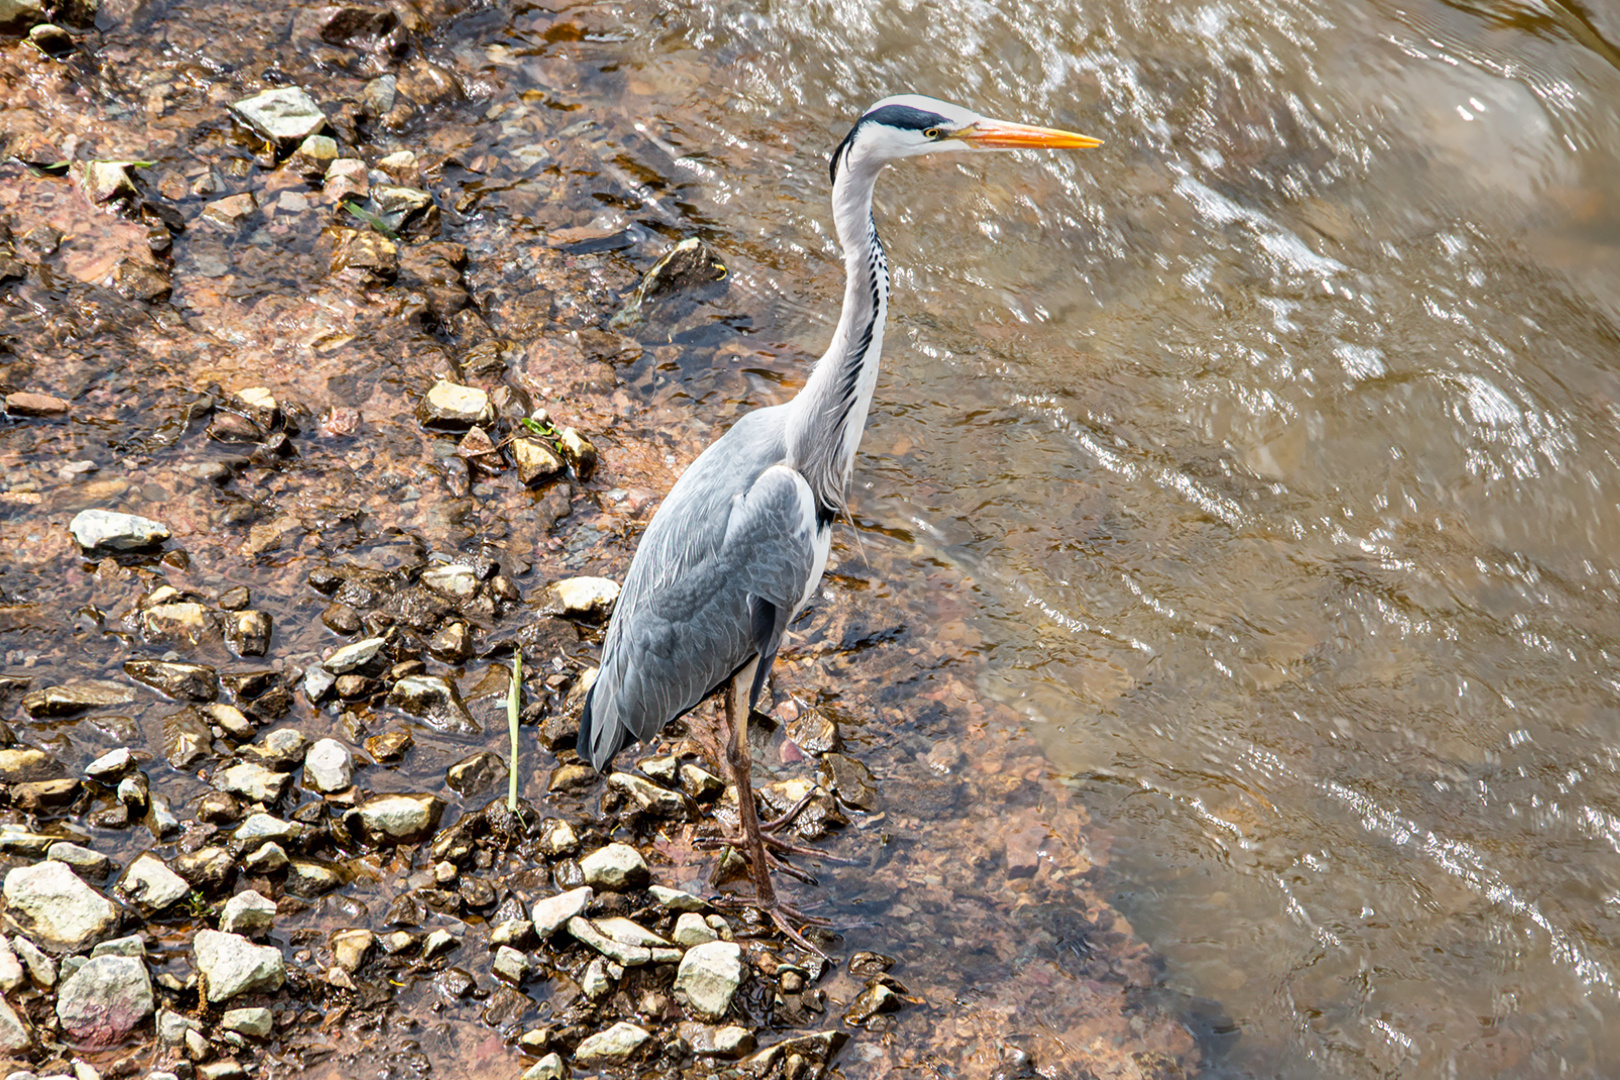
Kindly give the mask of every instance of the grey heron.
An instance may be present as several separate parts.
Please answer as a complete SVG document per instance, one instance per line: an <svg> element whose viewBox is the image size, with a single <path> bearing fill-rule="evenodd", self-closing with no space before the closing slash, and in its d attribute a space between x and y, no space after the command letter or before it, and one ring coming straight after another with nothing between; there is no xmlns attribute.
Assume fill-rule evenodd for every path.
<svg viewBox="0 0 1620 1080"><path fill-rule="evenodd" d="M832 207L848 275L841 314L830 345L792 401L751 411L702 452L672 487L640 540L606 633L599 669L582 711L577 752L599 770L630 740L646 740L721 688L725 688L724 754L737 790L743 840L756 892L753 902L801 944L789 918L804 918L776 900L751 787L747 724L790 622L808 604L824 573L834 519L846 511L845 492L876 386L889 294L889 269L871 210L875 178L889 161L941 151L1095 147L1100 141L1076 133L993 120L956 105L916 94L884 98L865 112L831 155Z"/></svg>

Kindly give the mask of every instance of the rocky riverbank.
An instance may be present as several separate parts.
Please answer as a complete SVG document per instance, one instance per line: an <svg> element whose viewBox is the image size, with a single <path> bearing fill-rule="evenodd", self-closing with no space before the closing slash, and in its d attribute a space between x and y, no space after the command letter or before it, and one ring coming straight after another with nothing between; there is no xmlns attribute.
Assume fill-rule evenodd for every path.
<svg viewBox="0 0 1620 1080"><path fill-rule="evenodd" d="M784 654L756 747L762 801L777 811L811 796L796 830L855 865L817 867L822 883L787 888L834 924L820 957L787 943L750 912L714 906L737 867L702 844L735 825L735 800L679 725L600 778L569 749L597 638L640 529L676 473L753 395L707 412L643 377L649 367L729 359L702 337L725 255L601 225L596 207L645 197L575 107L541 110L511 81L501 19L534 22L564 43L598 32L599 13L495 13L445 4L315 8L0 0L0 467L0 849L5 925L0 947L0 1047L17 1071L42 1076L559 1076L603 1071L642 1076L1181 1076L1199 1060L1192 1036L1154 1001L1153 957L1095 891L1107 844L1005 711L980 701L962 664L977 645L952 600L972 583L931 566L932 609L906 611L882 585L892 571L839 550L824 594ZM507 809L506 702L514 654L525 669L519 806ZM569 56L546 62L561 88Z"/></svg>

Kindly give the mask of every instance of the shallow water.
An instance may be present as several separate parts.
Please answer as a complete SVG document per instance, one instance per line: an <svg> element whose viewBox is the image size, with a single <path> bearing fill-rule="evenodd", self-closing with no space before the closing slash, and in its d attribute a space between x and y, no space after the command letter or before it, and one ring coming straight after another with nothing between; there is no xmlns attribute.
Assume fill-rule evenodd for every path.
<svg viewBox="0 0 1620 1080"><path fill-rule="evenodd" d="M1077 129L1106 139L1102 150L907 163L882 180L877 213L897 275L888 352L852 500L866 547L968 572L988 691L1017 708L1115 836L1116 901L1167 961L1166 982L1201 1005L1215 1076L1593 1076L1613 1067L1620 1004L1620 619L1620 477L1620 117L1620 8L1559 3L935 4L850 2L630 7L610 34L515 44L519 75L541 84L559 52L596 59L611 79L570 91L622 112L642 137L617 158L645 202L632 214L604 204L598 225L702 230L726 251L734 274L713 369L645 360L630 373L644 391L687 394L708 410L784 397L831 329L842 278L825 202L825 154L861 107L907 89L956 98L988 113Z"/></svg>

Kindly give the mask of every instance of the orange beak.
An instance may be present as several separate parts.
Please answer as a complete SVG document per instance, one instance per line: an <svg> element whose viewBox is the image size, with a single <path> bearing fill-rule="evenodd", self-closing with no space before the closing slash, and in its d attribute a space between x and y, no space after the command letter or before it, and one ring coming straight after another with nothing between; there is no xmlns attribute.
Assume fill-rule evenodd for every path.
<svg viewBox="0 0 1620 1080"><path fill-rule="evenodd" d="M1094 148L1101 145L1101 140L1071 132L1002 121L981 120L955 133L952 137L966 143L976 149L1067 148Z"/></svg>

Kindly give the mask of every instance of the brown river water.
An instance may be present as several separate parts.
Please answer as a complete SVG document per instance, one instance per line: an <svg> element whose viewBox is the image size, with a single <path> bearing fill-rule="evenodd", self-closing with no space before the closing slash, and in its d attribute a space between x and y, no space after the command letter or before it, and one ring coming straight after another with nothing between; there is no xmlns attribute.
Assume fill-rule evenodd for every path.
<svg viewBox="0 0 1620 1080"><path fill-rule="evenodd" d="M859 674L864 642L902 641L929 658L874 668L948 697L957 678L995 707L937 728L866 682L852 702L877 772L927 774L930 739L1001 754L1021 723L1047 757L1040 767L1010 751L1005 775L1042 777L1077 798L1111 848L1079 863L1162 965L1155 1005L1194 1033L1207 1077L1600 1077L1620 1066L1620 764L1620 35L1620 3L1530 2L1004 2L648 3L446 6L434 53L467 92L445 133L414 127L419 152L455 158L446 227L473 256L468 285L502 329L521 337L529 290L567 258L586 294L556 293L532 324L590 325L672 239L700 234L726 257L730 285L616 364L614 408L581 419L613 456L612 413L644 404L669 455L638 473L676 466L740 410L787 397L835 324L843 274L827 206L826 154L870 101L907 90L1103 138L1101 150L908 161L883 176L875 211L896 277L884 368L850 498L857 529L836 543L828 612L791 670L828 693ZM203 497L177 499L171 514L197 513L190 558L263 590L278 570L360 534L385 564L388 525L466 553L481 530L514 574L622 568L631 520L656 492L576 494L573 533L545 539L557 505L495 483L448 510L416 441L387 322L343 301L249 303L278 274L298 296L317 241L285 197L248 241L194 228L175 248L175 315L120 343L193 380L228 379L230 352L273 357L260 375L313 400L367 406L371 442L332 451L373 504L363 529L330 476L284 517L223 516ZM826 897L853 947L932 950L919 981L968 1003L980 949L1013 967L1076 952L1062 917L986 886L987 930L949 897L955 841L995 846L1036 812L981 785L890 810L911 862L863 892L860 871L830 871ZM207 87L239 68L274 84L246 41L222 42L219 8L126 4L130 55L173 65L166 88L120 87L157 118L221 108ZM479 1033L432 1043L440 1075L516 1075L508 1047ZM276 608L278 648L297 663L331 645L309 596ZM106 405L147 399L91 357L46 387ZM885 1075L890 1052L916 1075L954 1075L918 1049L874 1039L846 1058L847 1076ZM117 577L72 571L71 603L129 592ZM221 123L197 129L197 154L225 145L246 177L255 168ZM154 417L126 406L103 440L125 449ZM355 368L327 381L296 358L347 348ZM816 641L842 634L849 653L813 676ZM238 484L248 502L294 488L274 474ZM898 710L913 718L892 746L871 728ZM178 195L200 171L166 151ZM378 786L437 783L436 764ZM374 72L356 63L337 81L355 93ZM72 658L51 661L62 674L105 674ZM275 38L285 20L267 10L253 24ZM1082 992L1055 976L1047 1003ZM34 661L5 641L10 670Z"/></svg>
<svg viewBox="0 0 1620 1080"><path fill-rule="evenodd" d="M814 352L833 323L840 278L824 202L826 146L867 101L906 89L959 99L987 113L1082 130L1106 140L1097 152L909 163L881 181L876 214L896 270L894 322L853 498L865 545L959 566L973 579L972 622L984 641L982 689L1016 708L1115 839L1113 899L1166 961L1169 985L1222 1011L1231 1024L1210 1076L1602 1076L1620 1065L1620 562L1620 5L1565 2L935 3L847 0L797 5L703 4L632 13L615 41L575 47L631 69L632 102L669 200L736 251L732 305L747 308L753 345L779 338Z"/></svg>

